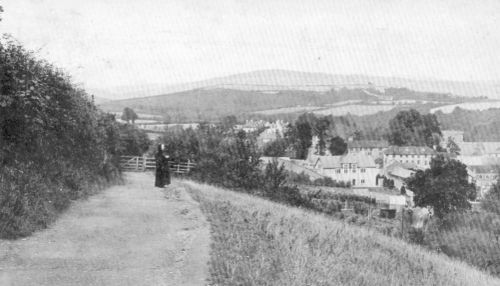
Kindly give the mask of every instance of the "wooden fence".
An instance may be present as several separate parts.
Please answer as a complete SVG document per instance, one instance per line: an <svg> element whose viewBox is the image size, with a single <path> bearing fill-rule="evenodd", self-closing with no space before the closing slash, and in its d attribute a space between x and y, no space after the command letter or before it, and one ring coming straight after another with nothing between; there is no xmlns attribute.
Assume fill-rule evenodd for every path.
<svg viewBox="0 0 500 286"><path fill-rule="evenodd" d="M156 166L155 158L151 157L143 156L121 156L120 161L120 166L123 170L127 171L131 171L142 172L150 170L155 170ZM190 172L196 165L195 163L188 160L189 161L181 162L169 161L169 165L171 173L182 174L186 174Z"/></svg>

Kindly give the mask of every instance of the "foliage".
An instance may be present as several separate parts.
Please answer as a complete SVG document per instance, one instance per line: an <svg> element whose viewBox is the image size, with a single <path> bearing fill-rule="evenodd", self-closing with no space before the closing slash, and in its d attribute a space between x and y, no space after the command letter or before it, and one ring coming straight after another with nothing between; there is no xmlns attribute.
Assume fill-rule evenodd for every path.
<svg viewBox="0 0 500 286"><path fill-rule="evenodd" d="M0 171L0 237L15 237L28 234L37 229L45 227L51 220L73 200L88 195L96 185L110 182L119 177L118 162L120 138L118 125L113 116L99 111L84 91L75 87L66 75L46 62L38 59L31 53L9 38L5 38L0 44L0 163L2 167Z"/></svg>
<svg viewBox="0 0 500 286"><path fill-rule="evenodd" d="M206 182L234 188L238 188L249 191L257 187L261 179L260 160L260 154L256 145L256 138L251 134L241 131L228 130L227 127L219 124L214 126L206 125L201 125L199 129L175 130L166 130L164 134L159 138L158 142L166 145L166 149L173 160L191 160L196 161L196 167L192 174L196 179Z"/></svg>
<svg viewBox="0 0 500 286"><path fill-rule="evenodd" d="M485 212L467 212L469 213L454 214L448 215L442 221L434 220L426 227L423 245L431 249L440 251L453 258L460 259L500 278L500 217L498 214Z"/></svg>
<svg viewBox="0 0 500 286"><path fill-rule="evenodd" d="M329 150L332 156L333 155L342 155L346 153L347 151L347 143L340 137L338 136L334 136L336 137L331 138L329 143Z"/></svg>
<svg viewBox="0 0 500 286"><path fill-rule="evenodd" d="M326 133L329 128L330 128L331 122L327 117L319 117L321 118L316 119L313 126L315 135L318 137L318 143L316 147L317 148L316 153L320 155L325 155L326 143Z"/></svg>
<svg viewBox="0 0 500 286"><path fill-rule="evenodd" d="M119 152L124 155L139 156L143 155L149 148L151 143L145 131L137 128L133 125L125 124L120 124L119 127L120 137L120 141Z"/></svg>
<svg viewBox="0 0 500 286"><path fill-rule="evenodd" d="M289 128L285 136L289 142L292 142L292 145L295 151L295 157L299 159L305 159L307 156L308 148L311 147L313 131L312 126L308 117L311 117L311 115L305 114L301 116L297 120L294 125Z"/></svg>
<svg viewBox="0 0 500 286"><path fill-rule="evenodd" d="M383 179L383 187L391 189L394 189L395 185L394 181L393 179L389 179L384 176Z"/></svg>
<svg viewBox="0 0 500 286"><path fill-rule="evenodd" d="M447 140L447 148L451 154L460 155L460 147L456 144L450 136Z"/></svg>
<svg viewBox="0 0 500 286"><path fill-rule="evenodd" d="M441 135L439 124L435 115L431 114L422 115L414 109L400 111L394 118L389 121L389 142L394 145L403 146L419 146L426 145L432 148L435 145L440 145L435 134Z"/></svg>
<svg viewBox="0 0 500 286"><path fill-rule="evenodd" d="M416 206L427 207L432 207L434 213L438 218L442 218L447 214L455 212L461 212L471 208L470 202L476 198L476 189L474 184L468 182L468 176L466 166L461 162L439 155L431 160L431 168L424 171L418 171L407 180L407 187L415 193L414 201Z"/></svg>
<svg viewBox="0 0 500 286"><path fill-rule="evenodd" d="M350 181L338 181L334 180L329 177L325 177L314 179L316 180L311 180L310 176L303 172L299 173L288 171L287 174L287 180L290 184L294 184L314 186L324 186L328 187L347 188L351 187Z"/></svg>
<svg viewBox="0 0 500 286"><path fill-rule="evenodd" d="M237 117L233 115L230 115L223 117L220 124L222 129L226 130L230 130L233 129L238 122Z"/></svg>
<svg viewBox="0 0 500 286"><path fill-rule="evenodd" d="M263 154L264 156L275 157L282 157L286 156L289 145L286 139L283 138L279 138L266 144L263 149Z"/></svg>
<svg viewBox="0 0 500 286"><path fill-rule="evenodd" d="M173 128L169 128L161 135L158 141L165 144L165 152L170 156L171 160L178 161L185 161L189 160L193 161L197 161L200 154L200 131L205 129L202 128L198 131L191 128L185 129Z"/></svg>
<svg viewBox="0 0 500 286"><path fill-rule="evenodd" d="M500 181L499 179L485 195L483 199L481 201L481 207L485 210L490 212L495 213L500 215Z"/></svg>
<svg viewBox="0 0 500 286"><path fill-rule="evenodd" d="M132 122L133 125L138 118L138 115L136 114L134 110L128 107L125 107L122 114L121 119L127 122L128 123Z"/></svg>
<svg viewBox="0 0 500 286"><path fill-rule="evenodd" d="M283 164L280 165L277 160L273 160L273 161L267 164L264 171L264 175L265 185L264 189L273 191L285 185L287 177L287 173Z"/></svg>

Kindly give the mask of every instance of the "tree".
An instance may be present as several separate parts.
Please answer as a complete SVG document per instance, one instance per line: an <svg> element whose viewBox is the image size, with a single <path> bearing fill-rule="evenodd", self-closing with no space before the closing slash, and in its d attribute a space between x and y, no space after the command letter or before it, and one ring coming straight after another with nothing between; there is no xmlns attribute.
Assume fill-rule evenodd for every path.
<svg viewBox="0 0 500 286"><path fill-rule="evenodd" d="M485 195L481 202L481 205L484 210L499 214L500 214L500 180L498 180Z"/></svg>
<svg viewBox="0 0 500 286"><path fill-rule="evenodd" d="M131 120L133 125L138 118L138 115L136 114L134 110L128 107L125 107L122 114L121 119L127 122L128 123L130 123Z"/></svg>
<svg viewBox="0 0 500 286"><path fill-rule="evenodd" d="M438 135L441 135L441 133L436 115L432 114L421 115L419 112L414 109L400 111L389 123L389 142L394 145L403 146L411 146L409 145L419 146L426 145L432 148L436 145L439 145Z"/></svg>
<svg viewBox="0 0 500 286"><path fill-rule="evenodd" d="M223 129L224 130L233 130L233 129L238 122L236 116L232 115L230 115L222 118L221 122L221 126Z"/></svg>
<svg viewBox="0 0 500 286"><path fill-rule="evenodd" d="M119 153L126 155L141 155L145 153L149 148L151 142L150 141L147 135L143 130L139 129L133 125L121 124L120 125L119 129L121 141L120 142Z"/></svg>
<svg viewBox="0 0 500 286"><path fill-rule="evenodd" d="M341 137L337 136L336 136L330 139L330 141L329 150L332 155L344 155L347 150L347 143Z"/></svg>
<svg viewBox="0 0 500 286"><path fill-rule="evenodd" d="M326 154L325 153L326 145L326 132L329 128L330 126L330 122L327 117L323 117L316 120L315 119L314 126L314 132L318 137L318 143L316 147L317 151L316 149L317 154L322 155Z"/></svg>
<svg viewBox="0 0 500 286"><path fill-rule="evenodd" d="M287 151L288 145L286 140L282 138L279 138L275 140L266 144L263 151L264 156L277 157L282 157L286 155Z"/></svg>
<svg viewBox="0 0 500 286"><path fill-rule="evenodd" d="M294 125L290 126L287 130L285 137L288 141L295 151L296 158L300 159L304 159L307 157L308 149L312 144L312 140L313 130L312 125L310 122L315 119L315 115L303 114L296 121Z"/></svg>
<svg viewBox="0 0 500 286"><path fill-rule="evenodd" d="M450 136L448 139L447 146L447 148L451 154L460 155L460 151L461 151L459 147Z"/></svg>
<svg viewBox="0 0 500 286"><path fill-rule="evenodd" d="M407 179L407 187L415 193L414 199L415 205L422 207L431 207L437 217L441 219L446 215L453 212L461 212L471 208L470 201L476 199L476 189L474 184L468 182L468 177L466 165L456 160L445 158L443 155L439 155L431 160L431 168L424 171L420 170Z"/></svg>

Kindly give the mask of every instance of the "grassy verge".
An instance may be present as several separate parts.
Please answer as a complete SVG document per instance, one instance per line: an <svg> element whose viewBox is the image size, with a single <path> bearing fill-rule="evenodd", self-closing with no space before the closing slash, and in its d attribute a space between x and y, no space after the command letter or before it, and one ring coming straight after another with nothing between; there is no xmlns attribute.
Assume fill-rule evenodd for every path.
<svg viewBox="0 0 500 286"><path fill-rule="evenodd" d="M455 261L442 255L433 254L421 248L378 233L332 220L324 216L293 208L254 197L192 182L184 181L184 186L200 204L203 211L211 223L212 243L210 268L211 284L216 285L500 285L500 281L461 262Z"/></svg>

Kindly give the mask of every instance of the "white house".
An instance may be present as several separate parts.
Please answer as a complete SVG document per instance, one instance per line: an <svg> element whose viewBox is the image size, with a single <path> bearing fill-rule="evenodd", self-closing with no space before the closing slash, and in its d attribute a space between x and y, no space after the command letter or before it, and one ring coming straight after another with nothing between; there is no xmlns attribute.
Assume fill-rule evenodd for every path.
<svg viewBox="0 0 500 286"><path fill-rule="evenodd" d="M352 153L340 156L311 156L308 159L313 169L315 169L318 173L331 178L336 181L350 182L353 187L376 187L376 178L379 173L379 169L371 156L366 155L362 153Z"/></svg>
<svg viewBox="0 0 500 286"><path fill-rule="evenodd" d="M430 163L432 158L436 156L436 151L426 146L391 146L384 151L383 159L384 167L395 161L405 164L409 164L408 163L416 165L420 169L426 169L430 167Z"/></svg>

